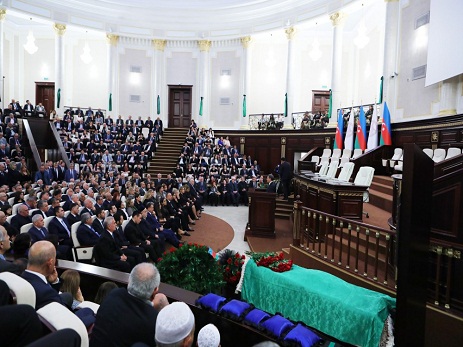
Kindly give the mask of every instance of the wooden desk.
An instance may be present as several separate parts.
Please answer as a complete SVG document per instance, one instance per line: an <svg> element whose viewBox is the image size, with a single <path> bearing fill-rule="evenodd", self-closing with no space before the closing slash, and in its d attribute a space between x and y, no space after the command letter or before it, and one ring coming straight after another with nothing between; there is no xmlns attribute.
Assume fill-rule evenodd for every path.
<svg viewBox="0 0 463 347"><path fill-rule="evenodd" d="M357 220L362 220L363 202L363 193L369 188L366 186L359 186L349 182L342 182L335 180L331 180L316 176L310 177L297 174L294 180L295 195L299 195L304 206L316 210L345 218Z"/></svg>

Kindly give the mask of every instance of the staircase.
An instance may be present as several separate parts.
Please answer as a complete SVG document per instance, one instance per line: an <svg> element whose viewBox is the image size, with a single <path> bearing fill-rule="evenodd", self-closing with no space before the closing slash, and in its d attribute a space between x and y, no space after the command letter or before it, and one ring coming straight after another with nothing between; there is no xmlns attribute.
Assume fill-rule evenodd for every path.
<svg viewBox="0 0 463 347"><path fill-rule="evenodd" d="M160 172L164 178L168 174L172 173L177 163L188 130L184 128L165 128L162 138L151 161L147 171L152 176L159 174Z"/></svg>
<svg viewBox="0 0 463 347"><path fill-rule="evenodd" d="M369 203L387 212L392 213L393 205L393 181L391 177L387 176L383 176L375 175L369 190Z"/></svg>
<svg viewBox="0 0 463 347"><path fill-rule="evenodd" d="M293 206L294 196L293 194L288 197L288 201L284 201L279 197L276 198L276 202L275 217L281 219L289 219L291 214L293 211Z"/></svg>

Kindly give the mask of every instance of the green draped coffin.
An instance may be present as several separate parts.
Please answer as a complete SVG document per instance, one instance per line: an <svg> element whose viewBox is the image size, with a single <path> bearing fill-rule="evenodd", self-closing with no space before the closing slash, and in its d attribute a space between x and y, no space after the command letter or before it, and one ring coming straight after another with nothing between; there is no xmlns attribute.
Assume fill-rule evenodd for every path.
<svg viewBox="0 0 463 347"><path fill-rule="evenodd" d="M273 314L277 312L294 321L301 321L308 325L340 340L352 344L365 347L378 347L384 325L390 311L396 304L395 299L389 296L350 284L330 274L321 271L307 269L294 265L290 271L281 273L276 273L265 267L258 267L253 260L249 260L246 266L242 291L242 298L258 308Z"/></svg>

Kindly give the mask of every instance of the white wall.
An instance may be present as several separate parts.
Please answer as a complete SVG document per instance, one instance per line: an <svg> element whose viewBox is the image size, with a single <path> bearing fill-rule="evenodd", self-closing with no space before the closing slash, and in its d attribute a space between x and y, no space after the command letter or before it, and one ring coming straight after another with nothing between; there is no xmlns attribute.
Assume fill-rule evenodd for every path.
<svg viewBox="0 0 463 347"><path fill-rule="evenodd" d="M237 57L237 50L217 52L211 60L210 76L211 86L210 115L214 123L212 126L219 124L223 127L234 127L234 122L239 119L242 99L242 95L239 94L239 87L241 70L240 67L240 57ZM230 98L230 104L226 105L220 105L220 98ZM232 71L230 76L221 76L220 74L223 69Z"/></svg>
<svg viewBox="0 0 463 347"><path fill-rule="evenodd" d="M140 116L145 119L149 116L151 98L157 98L151 91L151 57L147 56L147 50L126 48L119 58L119 100L116 101L119 105L120 114L127 118L128 114L132 116L132 119L136 119ZM140 95L140 102L130 102L130 95ZM129 71L131 66L141 67L141 73L134 73Z"/></svg>

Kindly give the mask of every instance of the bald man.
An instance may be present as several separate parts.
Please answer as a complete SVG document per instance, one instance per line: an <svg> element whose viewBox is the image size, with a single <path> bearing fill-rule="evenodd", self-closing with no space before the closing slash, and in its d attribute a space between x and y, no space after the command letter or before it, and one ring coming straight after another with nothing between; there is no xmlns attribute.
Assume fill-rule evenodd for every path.
<svg viewBox="0 0 463 347"><path fill-rule="evenodd" d="M59 294L58 291L52 288L50 284L59 284L59 280L55 265L56 263L56 250L53 244L48 241L36 241L31 247L29 251L29 259L27 268L22 277L32 285L36 293L36 310L37 310L52 302L57 302L70 308L72 303L72 296L68 293Z"/></svg>

